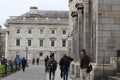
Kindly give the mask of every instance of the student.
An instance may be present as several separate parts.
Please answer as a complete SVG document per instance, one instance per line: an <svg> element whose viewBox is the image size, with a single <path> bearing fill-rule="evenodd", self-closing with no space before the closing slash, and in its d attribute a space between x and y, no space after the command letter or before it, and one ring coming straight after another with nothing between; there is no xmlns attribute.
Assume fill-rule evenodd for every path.
<svg viewBox="0 0 120 80"><path fill-rule="evenodd" d="M73 61L73 58L70 57L65 54L64 54L59 63L61 72L60 75L62 79L63 77L63 80L68 80L68 72L71 61Z"/></svg>
<svg viewBox="0 0 120 80"><path fill-rule="evenodd" d="M23 57L22 62L22 68L24 72L25 70L25 68L27 63L25 57Z"/></svg>
<svg viewBox="0 0 120 80"><path fill-rule="evenodd" d="M49 58L47 55L45 59L44 58L45 66L45 72L48 72L48 68L47 65Z"/></svg>
<svg viewBox="0 0 120 80"><path fill-rule="evenodd" d="M82 76L83 80L87 80L87 69L90 63L90 59L88 55L86 54L86 50L85 49L81 49L80 51L81 57L80 63L81 61L80 66L80 67L82 71Z"/></svg>
<svg viewBox="0 0 120 80"><path fill-rule="evenodd" d="M50 55L50 59L49 59L47 64L49 72L49 80L54 80L55 76L55 72L57 68L57 64L56 60L55 60L53 55ZM52 74L54 75L51 75Z"/></svg>

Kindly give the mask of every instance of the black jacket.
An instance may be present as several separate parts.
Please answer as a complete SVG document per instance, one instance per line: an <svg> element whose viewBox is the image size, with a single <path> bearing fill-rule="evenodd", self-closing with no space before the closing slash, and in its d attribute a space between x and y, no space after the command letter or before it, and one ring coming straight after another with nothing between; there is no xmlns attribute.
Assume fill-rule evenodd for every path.
<svg viewBox="0 0 120 80"><path fill-rule="evenodd" d="M61 69L68 69L70 65L71 61L73 61L73 58L70 57L65 55L65 56L62 57L59 63Z"/></svg>
<svg viewBox="0 0 120 80"><path fill-rule="evenodd" d="M80 62L82 63L80 63L81 65L80 64L81 69L86 68L87 68L90 62L90 59L88 55L83 55Z"/></svg>

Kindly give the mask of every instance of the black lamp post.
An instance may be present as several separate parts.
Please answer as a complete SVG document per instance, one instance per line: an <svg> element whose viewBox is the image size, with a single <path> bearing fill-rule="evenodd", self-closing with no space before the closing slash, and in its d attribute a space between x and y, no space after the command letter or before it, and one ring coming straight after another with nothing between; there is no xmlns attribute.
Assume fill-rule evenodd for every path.
<svg viewBox="0 0 120 80"><path fill-rule="evenodd" d="M28 47L26 47L26 65L28 68Z"/></svg>

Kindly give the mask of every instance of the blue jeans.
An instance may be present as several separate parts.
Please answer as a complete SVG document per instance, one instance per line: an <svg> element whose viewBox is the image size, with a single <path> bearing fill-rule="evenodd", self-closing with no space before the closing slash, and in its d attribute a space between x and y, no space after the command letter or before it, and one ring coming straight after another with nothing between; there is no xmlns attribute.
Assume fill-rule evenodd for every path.
<svg viewBox="0 0 120 80"><path fill-rule="evenodd" d="M68 80L68 69L64 69L63 72L63 80Z"/></svg>

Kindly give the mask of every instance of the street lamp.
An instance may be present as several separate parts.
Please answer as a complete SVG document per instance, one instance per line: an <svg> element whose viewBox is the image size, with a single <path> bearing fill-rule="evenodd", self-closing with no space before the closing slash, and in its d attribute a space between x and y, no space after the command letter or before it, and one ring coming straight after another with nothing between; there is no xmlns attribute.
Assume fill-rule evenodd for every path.
<svg viewBox="0 0 120 80"><path fill-rule="evenodd" d="M26 65L28 68L28 47L26 47Z"/></svg>

